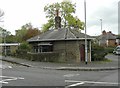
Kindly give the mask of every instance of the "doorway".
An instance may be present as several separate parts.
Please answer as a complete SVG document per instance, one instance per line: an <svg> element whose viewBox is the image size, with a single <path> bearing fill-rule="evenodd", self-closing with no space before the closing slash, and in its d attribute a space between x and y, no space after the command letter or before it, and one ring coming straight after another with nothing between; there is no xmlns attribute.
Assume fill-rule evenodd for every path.
<svg viewBox="0 0 120 88"><path fill-rule="evenodd" d="M80 59L81 61L85 61L85 45L83 43L80 47Z"/></svg>

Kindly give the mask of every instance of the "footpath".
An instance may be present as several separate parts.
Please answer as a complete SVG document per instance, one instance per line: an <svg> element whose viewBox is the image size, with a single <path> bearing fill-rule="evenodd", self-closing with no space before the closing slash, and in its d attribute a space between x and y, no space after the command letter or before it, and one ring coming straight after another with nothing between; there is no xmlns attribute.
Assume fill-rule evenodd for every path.
<svg viewBox="0 0 120 88"><path fill-rule="evenodd" d="M43 69L58 70L63 70L78 71L97 71L112 70L118 70L119 68L118 64L119 60L118 61L119 56L111 55L113 54L109 54L105 57L107 58L111 61L96 61L88 62L86 65L85 62L81 62L77 64L75 63L57 63L45 62L31 61L23 59L10 57L6 56L8 57L0 56L0 60L9 62L20 65L28 67L34 67Z"/></svg>

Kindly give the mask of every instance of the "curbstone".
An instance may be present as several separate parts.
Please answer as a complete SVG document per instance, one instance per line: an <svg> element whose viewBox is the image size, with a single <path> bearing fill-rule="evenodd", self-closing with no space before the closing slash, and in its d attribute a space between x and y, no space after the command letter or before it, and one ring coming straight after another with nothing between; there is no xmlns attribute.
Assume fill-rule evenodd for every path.
<svg viewBox="0 0 120 88"><path fill-rule="evenodd" d="M116 70L120 69L120 67L95 67L97 68L93 67L42 67L42 66L39 68L43 69L56 70L61 70L74 71L99 71L112 70ZM13 63L24 66L29 67L35 67L37 66L28 65L30 64L21 63L14 61L4 59L0 59L1 60L6 61L12 63Z"/></svg>

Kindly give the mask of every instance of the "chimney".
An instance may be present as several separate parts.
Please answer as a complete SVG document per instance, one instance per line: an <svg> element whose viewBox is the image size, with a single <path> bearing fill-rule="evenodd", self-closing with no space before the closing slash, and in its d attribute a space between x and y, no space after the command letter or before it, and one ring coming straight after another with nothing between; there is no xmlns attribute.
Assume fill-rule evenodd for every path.
<svg viewBox="0 0 120 88"><path fill-rule="evenodd" d="M104 30L102 33L102 35L106 35L106 31Z"/></svg>
<svg viewBox="0 0 120 88"><path fill-rule="evenodd" d="M59 15L59 10L56 10L56 14L55 21L55 27L56 29L61 28L61 17Z"/></svg>

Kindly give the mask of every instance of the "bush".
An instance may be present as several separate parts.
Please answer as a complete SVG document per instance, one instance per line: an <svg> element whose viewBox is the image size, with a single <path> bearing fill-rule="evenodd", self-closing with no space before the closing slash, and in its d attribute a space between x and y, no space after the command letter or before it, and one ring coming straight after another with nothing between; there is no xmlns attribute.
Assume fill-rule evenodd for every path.
<svg viewBox="0 0 120 88"><path fill-rule="evenodd" d="M19 49L17 50L16 51L16 56L19 58L26 59L27 57L27 50L23 49L25 50Z"/></svg>
<svg viewBox="0 0 120 88"><path fill-rule="evenodd" d="M20 44L20 46L19 46L17 51L16 49L16 57L24 59L27 59L28 55L27 57L27 52L31 50L31 46L26 42L22 42L24 43Z"/></svg>
<svg viewBox="0 0 120 88"><path fill-rule="evenodd" d="M21 44L20 45L18 48L21 50L25 50L30 51L31 50L31 46L26 42L24 42Z"/></svg>
<svg viewBox="0 0 120 88"><path fill-rule="evenodd" d="M116 48L114 47L106 47L105 50L107 53L113 53L113 50Z"/></svg>
<svg viewBox="0 0 120 88"><path fill-rule="evenodd" d="M104 60L106 55L107 55L107 53L104 47L94 44L92 46L92 51L91 58L92 56L92 61L100 61Z"/></svg>

